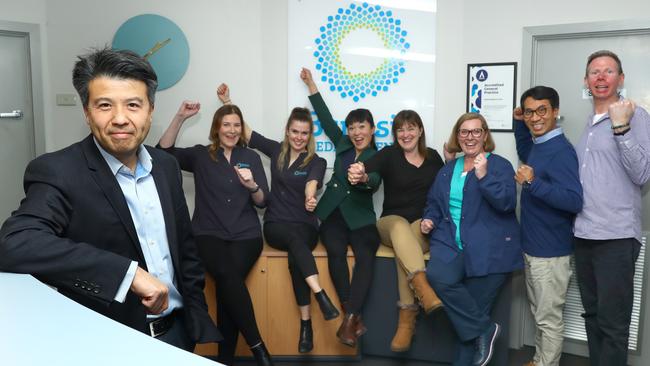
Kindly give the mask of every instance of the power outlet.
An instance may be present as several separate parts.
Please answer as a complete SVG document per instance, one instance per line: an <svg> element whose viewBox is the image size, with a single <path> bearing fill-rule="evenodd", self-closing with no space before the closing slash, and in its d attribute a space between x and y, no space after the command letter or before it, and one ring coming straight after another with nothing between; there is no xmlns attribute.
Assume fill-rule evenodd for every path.
<svg viewBox="0 0 650 366"><path fill-rule="evenodd" d="M56 94L56 104L59 106L75 106L77 103L75 94Z"/></svg>

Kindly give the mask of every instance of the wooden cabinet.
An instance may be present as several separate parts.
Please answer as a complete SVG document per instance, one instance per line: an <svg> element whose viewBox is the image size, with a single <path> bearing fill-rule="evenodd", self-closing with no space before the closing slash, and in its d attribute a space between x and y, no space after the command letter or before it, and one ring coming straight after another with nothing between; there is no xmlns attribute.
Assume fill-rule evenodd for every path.
<svg viewBox="0 0 650 366"><path fill-rule="evenodd" d="M253 301L258 327L271 356L298 356L298 345L300 322L299 310L295 300L289 272L286 252L276 250L265 244L262 254L251 271L246 282ZM304 355L317 356L356 356L358 351L339 342L336 336L336 332L342 320L342 315L333 320L325 321L312 294L312 323L314 334L314 350ZM339 301L329 275L326 252L320 243L313 252L319 273L321 285L340 311ZM207 274L205 293L211 317L216 318L216 299L213 279ZM217 344L205 344L196 346L195 352L202 355L217 356ZM248 356L252 354L240 334L237 349L237 356ZM349 269L353 264L352 253L348 252Z"/></svg>

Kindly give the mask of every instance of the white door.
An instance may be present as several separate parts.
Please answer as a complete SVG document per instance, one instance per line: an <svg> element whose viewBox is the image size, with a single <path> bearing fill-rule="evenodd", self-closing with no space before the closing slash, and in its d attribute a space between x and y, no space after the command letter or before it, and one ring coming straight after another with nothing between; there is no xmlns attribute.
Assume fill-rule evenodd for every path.
<svg viewBox="0 0 650 366"><path fill-rule="evenodd" d="M532 85L545 85L555 88L560 96L560 106L561 124L568 138L575 144L578 140L587 122L588 117L592 110L591 100L583 94L585 70L587 57L595 51L605 49L613 51L620 57L625 75L625 95L650 112L650 72L648 72L648 62L650 58L650 21L627 23L615 22L537 27L524 28L524 50L522 70L522 92ZM582 310L579 293L574 277L571 282L565 310L565 341L565 351L586 355L587 351L586 346L579 340L586 340L584 333L584 322L580 315ZM630 362L634 365L649 364L641 362L641 335L644 330L642 312L646 302L642 300L644 251L637 264L637 277L635 281L636 298L630 337ZM643 201L643 231L650 232L650 195L646 186ZM526 327L524 338L526 344L534 344L532 317L528 317L524 323Z"/></svg>
<svg viewBox="0 0 650 366"><path fill-rule="evenodd" d="M35 155L34 122L32 103L31 86L30 47L28 33L6 31L0 30L0 154L0 223L4 222L11 212L17 208L20 200L24 195L22 185L22 181L24 170L27 164Z"/></svg>

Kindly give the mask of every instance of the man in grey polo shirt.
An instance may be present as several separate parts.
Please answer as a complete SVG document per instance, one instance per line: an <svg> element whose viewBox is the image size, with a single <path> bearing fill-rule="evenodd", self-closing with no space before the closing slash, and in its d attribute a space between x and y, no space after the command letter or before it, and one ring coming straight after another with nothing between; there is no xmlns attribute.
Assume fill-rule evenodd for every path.
<svg viewBox="0 0 650 366"><path fill-rule="evenodd" d="M574 227L576 271L582 299L590 356L591 366L602 366L627 365L627 350L633 298L633 282L635 262L639 254L641 234L641 201L642 187L650 177L650 117L646 111L628 100L620 98L619 93L625 78L620 59L612 51L596 51L588 57L584 81L593 96L593 114L589 117L584 131L576 148L579 161L579 174L584 193L584 206L582 212L577 215Z"/></svg>

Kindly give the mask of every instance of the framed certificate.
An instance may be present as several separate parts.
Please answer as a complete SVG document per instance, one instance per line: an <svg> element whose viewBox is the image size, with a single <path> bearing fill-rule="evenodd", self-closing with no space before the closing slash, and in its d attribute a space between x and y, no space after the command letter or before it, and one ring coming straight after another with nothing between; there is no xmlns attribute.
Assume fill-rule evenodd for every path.
<svg viewBox="0 0 650 366"><path fill-rule="evenodd" d="M512 113L516 105L516 86L517 62L506 62L504 63L493 63L467 64L467 91L466 108L467 112L479 113L484 116L487 121L489 127L492 132L512 132L514 129Z"/></svg>

